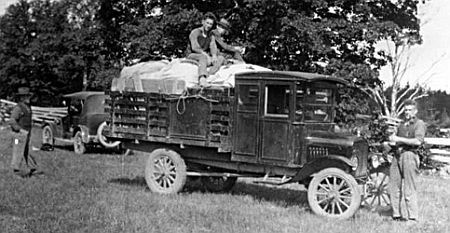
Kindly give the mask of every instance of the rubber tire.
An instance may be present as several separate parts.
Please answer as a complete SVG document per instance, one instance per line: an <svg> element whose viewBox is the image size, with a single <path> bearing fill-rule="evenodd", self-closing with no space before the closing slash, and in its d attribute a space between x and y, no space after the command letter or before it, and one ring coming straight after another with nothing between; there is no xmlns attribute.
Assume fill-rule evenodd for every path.
<svg viewBox="0 0 450 233"><path fill-rule="evenodd" d="M108 142L107 142L105 137L104 137L102 133L105 126L107 126L107 124L108 123L104 122L100 124L97 130L97 137L99 141L104 147L109 148L113 148L119 146L121 142L120 141Z"/></svg>
<svg viewBox="0 0 450 233"><path fill-rule="evenodd" d="M151 191L156 193L165 194L174 194L180 192L183 188L186 182L187 173L186 172L186 165L184 161L179 154L174 151L166 149L157 149L149 154L146 164L145 171L145 179L148 186ZM166 159L175 172L172 177L173 179L173 183L168 182L168 187L163 187L164 184L158 182L154 175L157 171L156 167L157 161L161 161L161 159ZM165 175L160 177L169 177Z"/></svg>
<svg viewBox="0 0 450 233"><path fill-rule="evenodd" d="M355 179L350 175L342 170L338 168L326 168L317 173L313 178L308 188L308 202L310 207L315 214L326 217L338 219L347 219L353 216L359 208L361 204L361 196L359 188L357 183ZM317 191L320 183L326 178L331 176L338 178L345 181L346 185L350 188L351 194L351 198L349 207L340 214L333 214L329 213L323 209L319 204L317 200Z"/></svg>
<svg viewBox="0 0 450 233"><path fill-rule="evenodd" d="M48 144L52 146L54 146L54 144L55 140L54 140L52 128L48 125L47 125L43 128L42 133L42 145L47 144ZM45 135L47 131L49 135L49 138L47 142L45 139L46 138Z"/></svg>
<svg viewBox="0 0 450 233"><path fill-rule="evenodd" d="M227 192L231 190L235 184L237 180L237 177L227 177L207 176L202 176L201 179L202 184L203 184L206 189L207 190L211 192ZM214 179L221 179L217 182L221 182L219 183L215 182Z"/></svg>
<svg viewBox="0 0 450 233"><path fill-rule="evenodd" d="M86 151L86 146L84 142L82 140L82 135L81 131L77 131L73 139L73 143L74 151L75 153L80 155L85 153ZM76 144L78 143L79 145Z"/></svg>

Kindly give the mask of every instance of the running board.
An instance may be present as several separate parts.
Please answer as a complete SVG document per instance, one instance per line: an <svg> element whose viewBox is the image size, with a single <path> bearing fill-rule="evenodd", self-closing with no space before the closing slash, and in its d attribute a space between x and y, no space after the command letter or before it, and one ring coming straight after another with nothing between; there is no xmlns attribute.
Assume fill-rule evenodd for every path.
<svg viewBox="0 0 450 233"><path fill-rule="evenodd" d="M290 182L292 179L291 177L287 178L289 177L284 176L280 179L281 178L269 178L266 173L266 176L264 176L263 180L259 181L253 181L253 183L260 184L278 185L283 185Z"/></svg>
<svg viewBox="0 0 450 233"><path fill-rule="evenodd" d="M197 177L204 176L221 177L256 177L255 175L251 174L243 174L231 173L213 172L199 172L190 171L186 172L187 176L199 176Z"/></svg>

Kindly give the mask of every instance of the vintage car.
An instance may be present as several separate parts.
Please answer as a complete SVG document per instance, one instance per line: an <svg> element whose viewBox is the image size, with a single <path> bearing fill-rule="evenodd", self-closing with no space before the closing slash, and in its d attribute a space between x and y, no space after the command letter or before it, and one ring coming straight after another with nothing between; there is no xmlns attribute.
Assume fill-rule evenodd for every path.
<svg viewBox="0 0 450 233"><path fill-rule="evenodd" d="M102 145L109 148L118 146L121 142L109 142L102 134L102 130L105 126L108 115L104 110L104 106L105 100L108 96L103 92L84 91L63 95L65 105L67 106L67 115L52 122L47 121L43 124L42 137L42 143L53 146L56 141L73 144L74 152L78 154L82 154L85 153L87 145Z"/></svg>
<svg viewBox="0 0 450 233"><path fill-rule="evenodd" d="M238 177L261 177L261 183L269 183L277 185L292 183L302 183L308 190L308 201L313 213L333 218L350 218L360 206L368 179L369 170L368 165L369 150L367 141L360 137L335 132L336 98L339 88L346 88L347 82L340 78L312 73L277 71L255 71L236 74L234 87L189 88L184 95L122 91L111 91L107 105L111 105L109 124L106 134L109 139L123 141L125 147L144 152L148 157L145 169L145 179L151 191L159 193L176 193L183 189L187 176L199 176L206 188L212 191L231 190Z"/></svg>

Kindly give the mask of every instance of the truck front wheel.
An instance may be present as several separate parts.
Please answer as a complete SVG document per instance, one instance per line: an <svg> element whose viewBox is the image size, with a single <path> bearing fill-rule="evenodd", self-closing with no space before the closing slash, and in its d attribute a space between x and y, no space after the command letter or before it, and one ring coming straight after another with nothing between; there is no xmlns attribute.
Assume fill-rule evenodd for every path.
<svg viewBox="0 0 450 233"><path fill-rule="evenodd" d="M168 194L172 194L181 191L186 181L186 166L184 161L179 154L174 151L166 149L157 149L152 152L148 157L145 169L145 179L148 186L151 191L157 193Z"/></svg>
<svg viewBox="0 0 450 233"><path fill-rule="evenodd" d="M73 139L73 143L74 151L75 153L80 155L85 153L86 151L86 146L84 142L83 141L82 137L82 133L81 131L77 131Z"/></svg>
<svg viewBox="0 0 450 233"><path fill-rule="evenodd" d="M342 219L347 219L354 215L360 206L361 202L361 196L357 182L353 177L342 170L337 168L326 168L315 175L311 181L308 188L308 202L313 212L318 215L328 217Z"/></svg>

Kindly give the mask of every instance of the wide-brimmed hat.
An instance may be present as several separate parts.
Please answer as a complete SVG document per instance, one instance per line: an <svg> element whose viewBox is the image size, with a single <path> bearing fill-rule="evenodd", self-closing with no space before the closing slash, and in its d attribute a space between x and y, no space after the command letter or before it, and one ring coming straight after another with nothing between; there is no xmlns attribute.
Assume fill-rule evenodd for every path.
<svg viewBox="0 0 450 233"><path fill-rule="evenodd" d="M228 31L232 30L231 29L231 24L225 19L223 18L222 17L218 23L217 21L217 25L223 28Z"/></svg>
<svg viewBox="0 0 450 233"><path fill-rule="evenodd" d="M17 90L16 96L30 96L34 94L31 92L29 87L19 87Z"/></svg>

